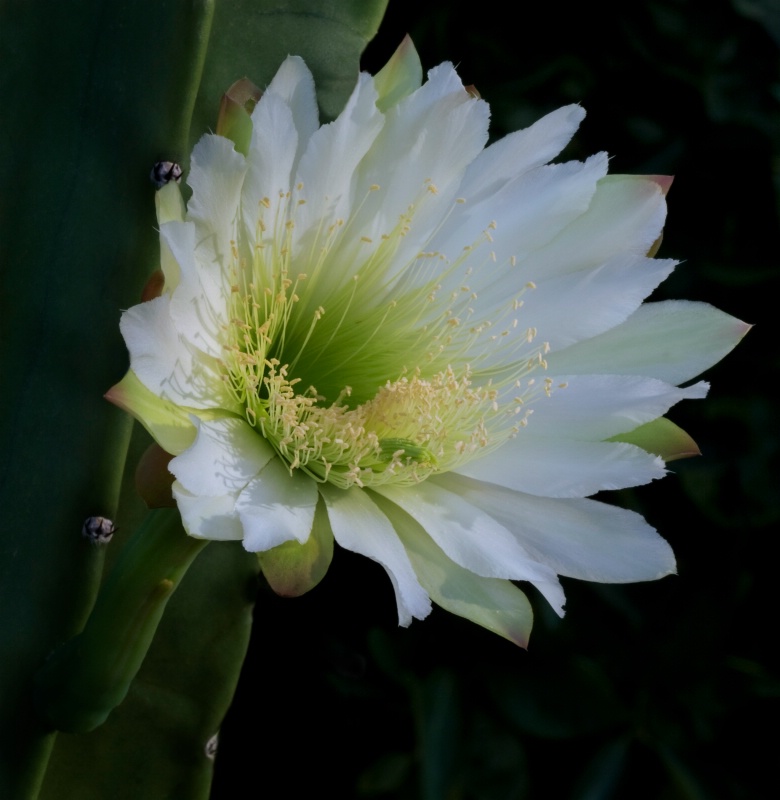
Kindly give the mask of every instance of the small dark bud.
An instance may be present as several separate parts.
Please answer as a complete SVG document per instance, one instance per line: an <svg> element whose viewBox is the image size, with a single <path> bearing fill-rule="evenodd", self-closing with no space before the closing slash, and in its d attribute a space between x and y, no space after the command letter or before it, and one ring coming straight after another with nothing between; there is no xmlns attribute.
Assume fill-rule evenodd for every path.
<svg viewBox="0 0 780 800"><path fill-rule="evenodd" d="M180 182L182 175L182 168L178 163L170 161L159 161L154 164L150 174L150 179L157 189L160 189L171 181Z"/></svg>
<svg viewBox="0 0 780 800"><path fill-rule="evenodd" d="M86 519L82 528L82 535L94 543L105 544L110 541L116 529L115 525L110 519L100 516L91 516Z"/></svg>

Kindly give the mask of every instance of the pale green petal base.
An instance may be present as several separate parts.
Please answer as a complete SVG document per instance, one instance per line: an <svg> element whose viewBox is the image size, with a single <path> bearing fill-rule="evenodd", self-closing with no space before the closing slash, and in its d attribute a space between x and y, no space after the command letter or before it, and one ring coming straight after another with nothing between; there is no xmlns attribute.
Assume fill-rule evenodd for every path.
<svg viewBox="0 0 780 800"><path fill-rule="evenodd" d="M420 60L411 38L407 35L386 65L374 76L374 82L377 92L377 106L381 112L385 112L404 98L422 86L423 69Z"/></svg>
<svg viewBox="0 0 780 800"><path fill-rule="evenodd" d="M179 455L192 445L196 437L197 430L193 421L193 415L204 422L232 416L230 412L223 409L190 409L167 402L156 395L144 386L132 370L128 370L124 378L105 394L105 398L137 419L167 453Z"/></svg>
<svg viewBox="0 0 780 800"><path fill-rule="evenodd" d="M178 455L189 447L195 439L196 429L190 418L190 414L186 409L164 401L144 386L134 373L130 369L121 381L113 386L106 394L105 398L137 419L149 432L156 441L169 453Z"/></svg>
<svg viewBox="0 0 780 800"><path fill-rule="evenodd" d="M622 442L635 445L650 453L660 456L665 462L696 456L701 454L697 444L688 433L666 418L661 417L634 430L614 437L607 441Z"/></svg>
<svg viewBox="0 0 780 800"><path fill-rule="evenodd" d="M333 552L333 537L324 504L320 501L315 512L314 521L309 538L304 542L291 541L285 542L269 550L256 554L264 576L273 590L280 596L289 597L297 597L307 592L318 584L325 575L331 563Z"/></svg>

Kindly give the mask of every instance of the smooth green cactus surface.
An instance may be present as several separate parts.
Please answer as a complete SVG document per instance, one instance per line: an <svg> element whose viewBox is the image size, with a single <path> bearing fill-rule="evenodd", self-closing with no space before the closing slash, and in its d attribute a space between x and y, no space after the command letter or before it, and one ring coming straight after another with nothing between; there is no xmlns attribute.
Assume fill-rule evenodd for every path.
<svg viewBox="0 0 780 800"><path fill-rule="evenodd" d="M335 116L355 82L360 52L378 28L387 0L277 0L167 0L115 4L99 0L74 5L41 1L4 4L0 11L1 95L5 112L0 144L0 255L3 279L0 315L0 346L3 372L0 485L4 521L0 541L0 796L6 798L207 797L211 771L212 737L229 703L246 647L256 560L234 545L206 548L172 597L147 660L126 699L95 734L56 736L34 709L33 677L51 652L82 630L97 594L102 556L80 538L84 519L94 514L114 518L122 534L108 546L110 563L139 520L129 503L118 509L119 490L126 463L131 427L129 419L101 397L126 369L128 358L117 327L120 310L134 304L158 257L150 167L159 159L179 161L186 170L188 152L198 136L215 126L221 92L245 74L262 88L288 53L301 54L315 73L324 117ZM121 750L127 741L144 743L129 754ZM179 758L185 741L192 759ZM45 769L54 744L50 775Z"/></svg>

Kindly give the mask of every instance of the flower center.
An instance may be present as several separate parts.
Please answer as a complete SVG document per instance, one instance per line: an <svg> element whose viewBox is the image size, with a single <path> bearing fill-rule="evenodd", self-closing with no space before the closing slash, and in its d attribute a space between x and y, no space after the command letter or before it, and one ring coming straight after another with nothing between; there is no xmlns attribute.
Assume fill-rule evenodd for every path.
<svg viewBox="0 0 780 800"><path fill-rule="evenodd" d="M419 207L410 207L393 228L376 240L354 236L352 221L337 220L307 238L296 239L295 211L303 202L301 186L279 197L276 209L266 197L261 203L253 253L243 241L234 246L231 273L230 321L225 330L225 379L250 424L270 442L291 469L302 469L316 479L342 487L416 483L500 446L528 422L530 398L550 390L548 379L537 385L529 373L544 365L545 346L534 345L535 330L520 331L514 314L520 307L522 290L491 319L476 319L472 304L476 297L466 282L470 273L464 266L466 255L452 262L440 253L417 252L397 263ZM513 359L494 357L510 345L515 352ZM475 248L491 240L489 230ZM442 290L460 276L455 289ZM502 363L501 372L490 363Z"/></svg>

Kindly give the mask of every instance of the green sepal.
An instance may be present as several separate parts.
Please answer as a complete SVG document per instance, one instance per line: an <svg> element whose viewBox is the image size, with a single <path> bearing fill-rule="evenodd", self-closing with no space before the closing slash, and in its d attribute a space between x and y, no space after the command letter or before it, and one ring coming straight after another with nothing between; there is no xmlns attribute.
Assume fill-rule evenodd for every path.
<svg viewBox="0 0 780 800"><path fill-rule="evenodd" d="M216 133L233 141L236 150L246 156L249 152L253 128L251 119L251 115L262 94L261 90L246 78L242 78L231 85L224 94L221 101L216 129Z"/></svg>
<svg viewBox="0 0 780 800"><path fill-rule="evenodd" d="M133 416L146 428L153 437L167 452L178 455L192 444L196 435L196 429L190 418L188 410L161 399L147 388L138 378L132 370L128 370L124 378L106 393L105 398Z"/></svg>
<svg viewBox="0 0 780 800"><path fill-rule="evenodd" d="M374 77L374 82L378 95L376 103L377 107L380 111L385 112L405 97L420 88L423 78L423 71L419 56L410 37L407 35L388 62Z"/></svg>
<svg viewBox="0 0 780 800"><path fill-rule="evenodd" d="M183 199L179 185L175 181L171 181L155 192L155 203L157 220L160 225L172 221L180 221L184 220L186 211Z"/></svg>
<svg viewBox="0 0 780 800"><path fill-rule="evenodd" d="M323 501L319 499L311 533L307 541L302 544L295 541L286 542L267 551L258 553L258 560L263 573L271 588L279 595L287 597L297 597L307 592L320 582L329 568L333 553L333 536Z"/></svg>
<svg viewBox="0 0 780 800"><path fill-rule="evenodd" d="M611 442L622 442L635 445L650 453L661 456L665 462L696 456L701 454L697 444L688 433L666 418L662 417L626 433L620 434L607 440Z"/></svg>

